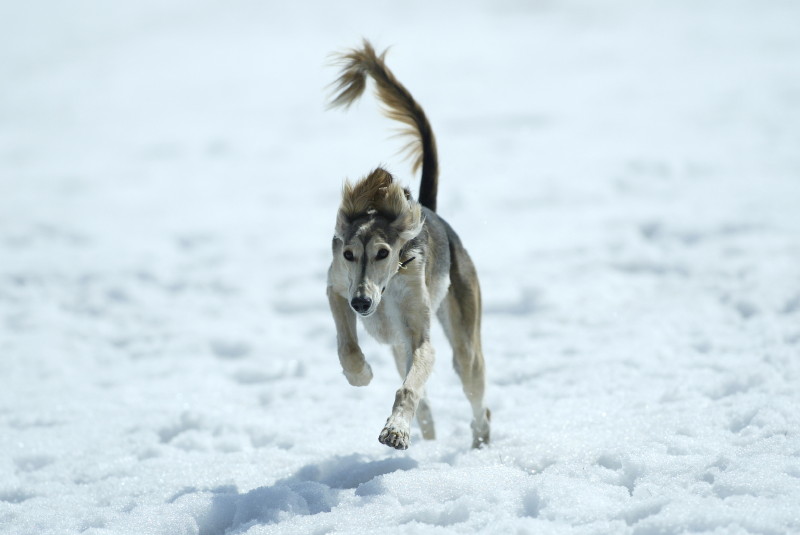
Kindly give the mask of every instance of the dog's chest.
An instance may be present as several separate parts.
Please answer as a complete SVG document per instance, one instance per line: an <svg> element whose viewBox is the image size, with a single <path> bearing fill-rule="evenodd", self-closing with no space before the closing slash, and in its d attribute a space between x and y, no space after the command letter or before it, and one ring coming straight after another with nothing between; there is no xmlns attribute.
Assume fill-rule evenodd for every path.
<svg viewBox="0 0 800 535"><path fill-rule="evenodd" d="M388 300L384 298L375 313L371 316L363 319L363 323L368 333L379 342L386 344L394 345L404 342L406 335L403 323L403 316L401 307L393 300Z"/></svg>
<svg viewBox="0 0 800 535"><path fill-rule="evenodd" d="M409 301L411 288L399 277L391 282L383 296L380 305L374 314L362 319L365 328L370 335L381 343L393 345L406 343L409 335L408 330L408 323L404 317L410 312L406 309Z"/></svg>

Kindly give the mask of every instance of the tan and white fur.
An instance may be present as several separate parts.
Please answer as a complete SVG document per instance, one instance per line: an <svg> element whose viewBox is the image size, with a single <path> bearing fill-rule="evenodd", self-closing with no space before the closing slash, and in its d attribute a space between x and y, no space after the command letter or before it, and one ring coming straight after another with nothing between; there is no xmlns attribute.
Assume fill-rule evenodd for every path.
<svg viewBox="0 0 800 535"><path fill-rule="evenodd" d="M422 169L419 202L413 200L409 191L400 186L389 172L379 167L355 184L346 182L337 216L333 244L333 260L329 270L327 292L337 332L338 353L345 377L353 386L366 386L374 376L358 343L357 318L361 320L368 333L382 343L390 345L403 383L397 391L390 415L379 436L380 443L399 449L407 449L410 439L410 426L415 414L424 439L435 439L435 427L424 387L434 365L434 351L430 339L431 317L438 316L453 349L453 363L472 408L472 447L487 445L490 437L490 412L484 405L485 376L480 332L481 314L481 296L475 267L456 233L435 211L438 179L438 165L435 140L424 111L385 65L383 53L379 57L366 39L361 47L336 56L343 68L330 107L347 107L363 94L368 76L375 81L377 96L388 116L403 123L411 140L407 148L414 161L413 170Z"/></svg>

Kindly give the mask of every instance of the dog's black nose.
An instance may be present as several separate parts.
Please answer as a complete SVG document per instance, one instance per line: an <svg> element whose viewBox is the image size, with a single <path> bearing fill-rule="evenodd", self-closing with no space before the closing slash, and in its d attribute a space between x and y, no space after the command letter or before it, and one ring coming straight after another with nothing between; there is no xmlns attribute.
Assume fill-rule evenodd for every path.
<svg viewBox="0 0 800 535"><path fill-rule="evenodd" d="M357 313L363 314L367 312L371 308L372 304L372 299L365 297L354 297L351 301L351 306Z"/></svg>

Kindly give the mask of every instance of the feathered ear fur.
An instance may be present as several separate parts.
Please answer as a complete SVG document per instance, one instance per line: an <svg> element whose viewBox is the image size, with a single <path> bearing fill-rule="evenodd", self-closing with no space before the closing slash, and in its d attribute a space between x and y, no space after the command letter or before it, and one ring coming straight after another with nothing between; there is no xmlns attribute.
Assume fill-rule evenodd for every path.
<svg viewBox="0 0 800 535"><path fill-rule="evenodd" d="M403 240L409 240L416 236L421 230L423 222L420 204L411 199L410 192L394 182L392 175L385 169L378 167L365 178L354 184L346 182L343 189L342 202L337 216L336 235L342 239L346 226L355 219L368 215L377 214L387 218Z"/></svg>

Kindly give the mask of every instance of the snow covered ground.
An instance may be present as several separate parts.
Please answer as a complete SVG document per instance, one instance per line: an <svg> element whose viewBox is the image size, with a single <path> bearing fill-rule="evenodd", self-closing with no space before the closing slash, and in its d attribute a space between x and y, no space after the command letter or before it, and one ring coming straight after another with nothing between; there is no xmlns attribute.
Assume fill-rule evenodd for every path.
<svg viewBox="0 0 800 535"><path fill-rule="evenodd" d="M639 534L800 532L800 17L800 3L789 1L617 1L351 2L169 1L105 2L7 2L0 4L0 534L534 533ZM394 156L401 145L369 96L348 113L325 112L325 87L337 73L325 63L329 52L358 44L363 35L389 51L389 64L427 110L438 137L442 169L439 210L459 232L478 266L484 294L484 339L494 428L491 448L470 451L470 410L453 372L442 332L434 332L439 359L428 389L440 438L424 443L415 428L409 451L392 451L376 441L399 384L389 351L362 337L376 377L368 388L352 388L341 374L324 289L340 185L382 162L416 190L408 165Z"/></svg>

